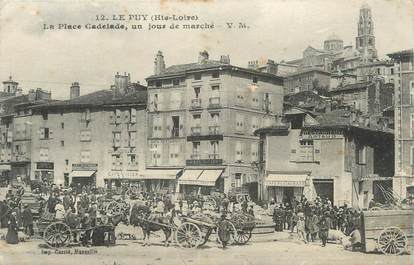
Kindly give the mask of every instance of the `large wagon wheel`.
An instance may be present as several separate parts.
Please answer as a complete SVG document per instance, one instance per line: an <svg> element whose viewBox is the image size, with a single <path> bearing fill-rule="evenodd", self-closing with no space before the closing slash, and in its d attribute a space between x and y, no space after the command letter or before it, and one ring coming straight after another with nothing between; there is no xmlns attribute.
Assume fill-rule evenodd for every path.
<svg viewBox="0 0 414 265"><path fill-rule="evenodd" d="M187 248L197 248L203 240L200 228L196 225L192 223L186 222L184 222L178 227L175 235L176 237L176 241L179 245L180 247Z"/></svg>
<svg viewBox="0 0 414 265"><path fill-rule="evenodd" d="M231 227L229 233L230 231L230 242L228 243L232 244L233 243L232 240L234 240L234 242L237 235L237 231L235 225L231 222L229 222ZM218 233L219 233L218 228L218 226L216 230L217 234L217 239L220 244L222 243L222 242Z"/></svg>
<svg viewBox="0 0 414 265"><path fill-rule="evenodd" d="M53 248L58 248L66 246L70 243L72 234L70 228L65 224L61 222L55 222L57 223L53 223L46 227L43 233L43 237L48 246L52 247Z"/></svg>
<svg viewBox="0 0 414 265"><path fill-rule="evenodd" d="M382 252L387 255L399 255L406 251L407 243L407 238L405 234L400 228L396 227L388 227L381 231L380 236L379 236L377 241L378 245L378 249Z"/></svg>
<svg viewBox="0 0 414 265"><path fill-rule="evenodd" d="M243 245L245 244L251 239L252 235L252 229L238 229L234 235L234 242L235 240L236 244Z"/></svg>
<svg viewBox="0 0 414 265"><path fill-rule="evenodd" d="M122 208L123 208L122 204L119 203L115 201L113 201L109 203L106 208L106 212L111 214L112 215L118 215L122 213Z"/></svg>

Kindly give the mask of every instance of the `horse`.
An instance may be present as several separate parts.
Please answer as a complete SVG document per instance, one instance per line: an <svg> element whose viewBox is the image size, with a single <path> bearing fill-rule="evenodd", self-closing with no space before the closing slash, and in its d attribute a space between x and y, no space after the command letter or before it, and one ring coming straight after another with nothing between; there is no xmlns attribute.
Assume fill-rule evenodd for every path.
<svg viewBox="0 0 414 265"><path fill-rule="evenodd" d="M169 245L169 239L172 233L171 225L172 225L175 214L174 210L171 211L171 214L164 216L159 216L151 214L151 210L149 206L140 204L135 204L132 208L130 218L130 224L141 227L144 235L144 242L143 246L150 245L149 241L151 232L154 232L162 230L164 232L165 238L164 244L167 248Z"/></svg>

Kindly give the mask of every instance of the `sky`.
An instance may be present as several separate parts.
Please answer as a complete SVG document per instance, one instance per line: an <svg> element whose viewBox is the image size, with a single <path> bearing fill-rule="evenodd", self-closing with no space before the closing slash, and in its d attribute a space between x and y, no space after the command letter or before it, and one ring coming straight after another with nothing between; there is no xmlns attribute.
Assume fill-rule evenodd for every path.
<svg viewBox="0 0 414 265"><path fill-rule="evenodd" d="M272 59L278 61L300 58L304 49L309 45L318 48L322 48L324 40L333 33L342 38L345 44L355 45L359 9L365 1L372 9L377 49L380 57L385 58L386 53L414 47L414 0L373 0L369 1L345 0L190 0L129 1L87 0L26 1L0 0L0 80L6 80L11 74L25 92L32 88L41 88L51 91L53 99L65 99L69 97L69 87L72 82L79 81L81 88L81 95L102 89L109 89L117 72L131 74L131 79L145 84L145 78L152 74L154 69L154 57L158 50L162 50L167 65L196 62L199 51L208 50L211 59L219 59L221 55L229 55L233 65L246 67L248 61ZM126 31L60 30L44 30L42 25L71 24L101 23L95 17L102 14L109 18L116 14L139 14L190 15L197 16L199 20L193 23L214 23L215 28L210 30L147 30L148 22L123 22L130 28ZM245 23L249 28L226 29L226 22ZM144 30L131 30L132 24L143 23ZM169 26L171 22L161 22L157 21L150 24L165 24ZM105 23L116 23L116 21L101 21Z"/></svg>

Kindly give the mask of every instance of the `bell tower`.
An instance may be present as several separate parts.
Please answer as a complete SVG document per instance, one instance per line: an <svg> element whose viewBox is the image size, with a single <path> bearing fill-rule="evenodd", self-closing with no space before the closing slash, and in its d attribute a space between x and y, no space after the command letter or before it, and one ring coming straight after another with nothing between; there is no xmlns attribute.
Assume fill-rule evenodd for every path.
<svg viewBox="0 0 414 265"><path fill-rule="evenodd" d="M371 8L367 4L363 4L361 8L360 7L360 12L358 24L358 35L356 38L356 48L361 54L364 60L369 61L373 59L377 58L377 51L375 47L374 24L372 19Z"/></svg>

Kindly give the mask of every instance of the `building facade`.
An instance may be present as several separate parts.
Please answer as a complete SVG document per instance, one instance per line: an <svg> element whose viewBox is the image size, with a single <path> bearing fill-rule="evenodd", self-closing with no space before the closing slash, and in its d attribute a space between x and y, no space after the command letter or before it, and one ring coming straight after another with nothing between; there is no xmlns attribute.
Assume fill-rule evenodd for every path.
<svg viewBox="0 0 414 265"><path fill-rule="evenodd" d="M369 201L373 198L378 201L385 202L380 189L388 189L391 185L393 154L388 150L393 140L392 133L381 132L367 128L351 125L349 116L340 116L333 112L316 116L305 113L301 116L303 126L299 126L294 116L298 116L298 113L286 116L287 124L261 129L257 131L261 138L260 155L262 166L260 180L263 184L262 199L273 199L278 203L289 203L292 198L300 199L303 194L307 199L314 200L316 196L328 198L335 205L340 206L346 204L360 209L368 207ZM295 121L295 124L288 121Z"/></svg>
<svg viewBox="0 0 414 265"><path fill-rule="evenodd" d="M103 187L119 186L124 182L134 182L143 189L145 180L142 176L145 166L145 152L146 108L147 94L141 85L137 91L124 94L119 90L101 90L93 93L63 101L53 102L32 107L32 131L30 165L31 169L31 179L38 181L47 181L66 186L71 184L76 187L85 185Z"/></svg>
<svg viewBox="0 0 414 265"><path fill-rule="evenodd" d="M395 120L395 173L393 185L394 191L402 198L406 198L408 195L407 191L409 187L413 185L414 179L414 58L414 54L413 49L392 53L387 55L396 62L395 81L395 106L394 110Z"/></svg>
<svg viewBox="0 0 414 265"><path fill-rule="evenodd" d="M313 91L324 90L328 91L330 84L330 73L323 70L316 68L311 69L307 69L300 71L287 75L284 84L284 91L285 95L295 94L304 91Z"/></svg>
<svg viewBox="0 0 414 265"><path fill-rule="evenodd" d="M283 79L275 75L238 67L230 65L230 59L226 56L222 56L220 60L210 60L207 52L200 52L198 62L184 65L174 65L166 68L162 54L158 52L155 67L156 71L154 75L147 78L149 99L148 108L148 136L147 167L154 170L179 170L184 169L175 190L181 193L202 193L207 194L216 190L228 193L232 190L245 188L257 195L257 169L253 163L257 161L258 139L253 133L258 128L271 125L274 121L274 116L282 114L283 90Z"/></svg>

